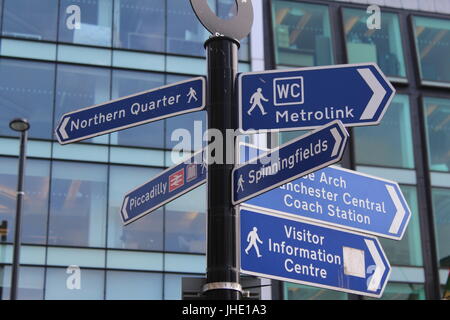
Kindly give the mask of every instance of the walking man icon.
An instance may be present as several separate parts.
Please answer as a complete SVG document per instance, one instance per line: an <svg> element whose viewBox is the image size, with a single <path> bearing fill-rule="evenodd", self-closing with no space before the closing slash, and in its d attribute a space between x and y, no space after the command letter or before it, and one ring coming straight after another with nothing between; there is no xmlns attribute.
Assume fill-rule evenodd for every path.
<svg viewBox="0 0 450 320"><path fill-rule="evenodd" d="M188 103L190 103L193 98L196 101L198 101L198 98L196 96L197 93L196 92L191 86L189 92L187 95L188 99Z"/></svg>
<svg viewBox="0 0 450 320"><path fill-rule="evenodd" d="M263 116L267 114L265 111L261 101L268 102L269 100L264 97L262 93L262 89L260 88L258 88L256 92L252 95L249 102L253 104L252 105L250 109L249 109L247 113L250 115L255 107L258 106Z"/></svg>
<svg viewBox="0 0 450 320"><path fill-rule="evenodd" d="M249 243L246 249L245 248L245 252L248 256L248 251L253 247L254 247L258 258L263 256L259 253L259 249L257 243L257 242L261 244L263 243L260 239L257 233L258 228L254 227L253 226L253 230L248 233L247 240Z"/></svg>
<svg viewBox="0 0 450 320"><path fill-rule="evenodd" d="M244 191L243 183L245 182L242 175L240 175L240 176L237 183L237 191L238 193L241 188L241 191Z"/></svg>

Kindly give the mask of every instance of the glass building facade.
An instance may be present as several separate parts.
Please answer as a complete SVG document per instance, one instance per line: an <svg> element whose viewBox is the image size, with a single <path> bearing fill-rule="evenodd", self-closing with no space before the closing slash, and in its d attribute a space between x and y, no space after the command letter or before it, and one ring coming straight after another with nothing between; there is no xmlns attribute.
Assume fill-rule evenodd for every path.
<svg viewBox="0 0 450 320"><path fill-rule="evenodd" d="M192 113L63 146L57 143L53 130L63 113L206 73L204 42L210 35L197 20L187 0L0 0L0 162L0 223L6 223L8 231L0 241L0 299L9 299L10 290L19 140L7 124L14 117L26 117L30 123L23 215L22 245L19 291L19 299L181 299L181 277L204 275L206 242L206 186L200 187L126 227L122 225L119 213L124 194L173 164L170 151L178 144L171 135L175 129L184 128L193 133L196 128L206 129L206 112ZM241 41L239 72L257 70L255 61L263 54L265 69L286 68L348 63L376 62L396 87L397 93L380 126L351 129L351 142L341 166L398 181L413 213L406 234L401 241L379 239L394 269L382 299L435 299L440 284L445 283L450 261L450 80L450 14L432 13L408 7L381 7L381 29L368 30L366 6L341 0L255 1L261 8L261 15L256 14L255 23L263 26L259 32L265 43L251 43L257 34ZM272 299L352 299L347 294L272 280ZM223 19L235 14L234 0L208 0L209 4ZM79 267L80 287L75 289L69 283L74 275L73 265ZM288 132L279 135L277 141L284 141L302 133Z"/></svg>

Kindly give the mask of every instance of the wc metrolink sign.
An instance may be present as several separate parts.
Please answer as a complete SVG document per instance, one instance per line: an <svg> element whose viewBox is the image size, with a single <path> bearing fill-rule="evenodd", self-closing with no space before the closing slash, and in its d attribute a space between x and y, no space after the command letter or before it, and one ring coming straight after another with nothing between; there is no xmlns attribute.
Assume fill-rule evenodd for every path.
<svg viewBox="0 0 450 320"><path fill-rule="evenodd" d="M243 164L236 166L232 172L232 203L236 205L251 198L289 182L300 177L337 162L341 159L344 150L348 139L348 134L341 121L337 120L298 138L294 139L279 147L275 148L264 154Z"/></svg>
<svg viewBox="0 0 450 320"><path fill-rule="evenodd" d="M273 213L265 213L240 206L240 271L245 274L292 282L361 295L376 297L381 297L391 271L390 265L376 237L341 230L295 219L280 216Z"/></svg>
<svg viewBox="0 0 450 320"><path fill-rule="evenodd" d="M179 164L167 169L149 181L128 192L124 197L121 209L122 222L126 225L156 210L162 206L170 202L205 183L207 179L207 165L205 161L204 150L197 152L183 162Z"/></svg>
<svg viewBox="0 0 450 320"><path fill-rule="evenodd" d="M250 133L255 131L276 129L282 131L309 129L315 128L334 120L341 120L345 126L362 126L379 124L395 93L394 89L376 64L372 63L365 64L353 64L315 67L296 69L241 73L238 78L238 87L239 127L243 133Z"/></svg>
<svg viewBox="0 0 450 320"><path fill-rule="evenodd" d="M58 140L60 144L66 144L136 126L155 121L178 115L202 110L205 106L206 102L206 81L204 77L195 78L160 87L96 105L64 114L61 119L55 131Z"/></svg>

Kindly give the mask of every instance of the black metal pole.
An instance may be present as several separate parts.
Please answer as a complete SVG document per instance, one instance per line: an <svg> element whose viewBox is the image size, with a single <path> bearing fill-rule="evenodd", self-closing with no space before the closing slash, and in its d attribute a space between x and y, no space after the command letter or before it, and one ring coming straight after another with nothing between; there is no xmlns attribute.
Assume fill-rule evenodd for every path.
<svg viewBox="0 0 450 320"><path fill-rule="evenodd" d="M208 299L237 300L241 298L237 252L237 242L236 238L237 216L231 201L231 174L234 164L226 164L226 154L234 154L234 138L232 139L233 143L227 145L226 140L227 129L235 130L237 126L237 107L235 101L235 82L238 64L238 55L239 41L223 36L215 36L205 42L205 47L207 51L208 79L207 91L208 113L208 129L215 129L221 131L223 142L223 163L209 163L208 170L207 253L207 279L204 294Z"/></svg>
<svg viewBox="0 0 450 320"><path fill-rule="evenodd" d="M24 175L26 155L27 131L22 131L20 138L20 144L19 167L18 172L17 195L16 211L15 226L15 232L14 247L12 265L11 291L10 298L12 300L17 300L18 285L19 277L20 258L21 236L21 221L22 201L24 193L23 187L24 181Z"/></svg>

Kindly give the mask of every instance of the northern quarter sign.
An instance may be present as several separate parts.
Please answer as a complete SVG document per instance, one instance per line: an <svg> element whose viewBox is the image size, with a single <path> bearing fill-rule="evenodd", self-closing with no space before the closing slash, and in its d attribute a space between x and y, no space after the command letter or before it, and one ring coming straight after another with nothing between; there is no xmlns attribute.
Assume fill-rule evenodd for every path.
<svg viewBox="0 0 450 320"><path fill-rule="evenodd" d="M236 205L251 198L315 171L337 162L341 159L344 150L348 139L348 134L345 128L339 120L337 120L298 138L292 140L252 160L240 165L233 169L232 176L232 203Z"/></svg>
<svg viewBox="0 0 450 320"><path fill-rule="evenodd" d="M398 183L351 170L331 166L314 172L279 187L245 202L246 206L263 210L268 209L277 213L300 217L304 219L312 220L335 226L397 240L401 240L403 236L411 216L411 211L400 189Z"/></svg>
<svg viewBox="0 0 450 320"><path fill-rule="evenodd" d="M238 78L238 87L239 127L242 132L249 133L261 130L278 130L282 131L310 129L319 127L333 120L341 120L345 126L362 126L379 124L396 91L375 63L371 63L365 64L353 64L315 67L296 69L241 73Z"/></svg>
<svg viewBox="0 0 450 320"><path fill-rule="evenodd" d="M146 183L127 193L124 197L121 209L122 222L126 225L156 210L169 202L174 200L201 185L207 182L207 164L205 160L205 151L203 150L196 153L186 160L179 164L167 169Z"/></svg>
<svg viewBox="0 0 450 320"><path fill-rule="evenodd" d="M241 206L240 211L240 271L245 274L308 285L366 296L381 297L391 271L390 265L378 240L374 237L337 229L295 219L279 216L273 213L264 213Z"/></svg>
<svg viewBox="0 0 450 320"><path fill-rule="evenodd" d="M206 82L204 76L195 78L160 87L128 96L89 107L70 112L63 115L55 131L58 140L60 144L66 144L113 132L174 116L202 110L205 106L206 102Z"/></svg>

